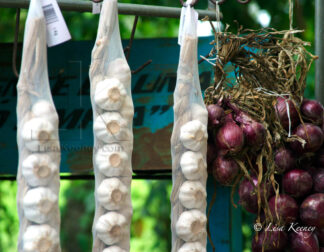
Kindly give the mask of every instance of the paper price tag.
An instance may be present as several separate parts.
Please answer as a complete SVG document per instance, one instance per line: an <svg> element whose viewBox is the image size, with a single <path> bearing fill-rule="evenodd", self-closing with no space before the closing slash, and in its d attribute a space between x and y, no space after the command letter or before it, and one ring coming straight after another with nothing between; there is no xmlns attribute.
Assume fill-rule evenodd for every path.
<svg viewBox="0 0 324 252"><path fill-rule="evenodd" d="M67 41L71 39L71 36L68 29L64 19L57 2L56 0L42 0L42 6L46 22L47 32L47 43L48 47L51 47L62 43Z"/></svg>
<svg viewBox="0 0 324 252"><path fill-rule="evenodd" d="M100 14L102 3L98 3L92 2L92 13L95 14Z"/></svg>

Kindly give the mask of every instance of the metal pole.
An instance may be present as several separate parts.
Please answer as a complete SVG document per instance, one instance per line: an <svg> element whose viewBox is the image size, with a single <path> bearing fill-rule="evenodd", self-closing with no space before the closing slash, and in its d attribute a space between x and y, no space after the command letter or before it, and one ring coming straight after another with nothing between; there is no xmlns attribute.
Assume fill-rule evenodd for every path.
<svg viewBox="0 0 324 252"><path fill-rule="evenodd" d="M176 18L180 18L181 8L168 7L160 6L147 5L131 4L125 4L119 3L118 6L119 14L132 15L154 17ZM71 0L58 0L58 3L61 9L67 11L90 12L92 11L92 5L91 1ZM0 7L15 8L28 8L30 0L0 0ZM216 16L215 12L206 10L197 10L199 16L199 20L207 16L212 20L216 20Z"/></svg>
<svg viewBox="0 0 324 252"><path fill-rule="evenodd" d="M324 38L324 1L322 0L316 0L315 11L315 54L320 57L319 58L316 62L315 79L315 95L316 99L322 103L324 106L324 42L323 44Z"/></svg>

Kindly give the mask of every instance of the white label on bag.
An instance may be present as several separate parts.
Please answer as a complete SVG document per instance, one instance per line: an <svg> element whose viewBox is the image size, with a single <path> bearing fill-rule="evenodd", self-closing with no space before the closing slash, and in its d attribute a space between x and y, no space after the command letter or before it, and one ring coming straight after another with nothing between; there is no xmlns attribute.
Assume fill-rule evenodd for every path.
<svg viewBox="0 0 324 252"><path fill-rule="evenodd" d="M95 14L100 14L102 3L101 2L99 3L92 2L92 13Z"/></svg>
<svg viewBox="0 0 324 252"><path fill-rule="evenodd" d="M62 14L56 0L42 0L42 6L46 22L47 32L47 43L48 47L51 47L62 43L67 41L71 39L71 36L68 29Z"/></svg>

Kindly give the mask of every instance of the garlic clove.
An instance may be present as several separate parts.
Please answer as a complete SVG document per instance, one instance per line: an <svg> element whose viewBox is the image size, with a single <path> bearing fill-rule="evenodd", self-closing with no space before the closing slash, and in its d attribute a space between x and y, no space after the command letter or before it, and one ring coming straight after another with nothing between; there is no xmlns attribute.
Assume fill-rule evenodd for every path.
<svg viewBox="0 0 324 252"><path fill-rule="evenodd" d="M48 225L30 225L32 226L28 226L23 236L23 251L26 252L57 252L59 248L59 238L57 233L55 229L54 229Z"/></svg>
<svg viewBox="0 0 324 252"><path fill-rule="evenodd" d="M23 199L23 205L24 213L27 219L30 221L40 224L47 222L50 218L50 213L53 209L53 208L57 203L58 199L56 195L48 188L42 187L38 187L33 189L28 190Z"/></svg>
<svg viewBox="0 0 324 252"><path fill-rule="evenodd" d="M99 114L94 123L94 130L97 138L103 141L103 142L110 143L117 141L125 141L130 140L130 133L128 129L126 128L127 124L126 120L122 118L120 114L116 112L107 112L105 113L100 115Z"/></svg>
<svg viewBox="0 0 324 252"><path fill-rule="evenodd" d="M103 252L125 252L127 251L117 246L111 246L103 250Z"/></svg>
<svg viewBox="0 0 324 252"><path fill-rule="evenodd" d="M198 120L192 120L183 125L180 130L180 139L184 146L185 147L190 150L194 151L198 151L202 148L204 144L207 144L207 137L208 137L207 133L207 129L205 125L203 124Z"/></svg>
<svg viewBox="0 0 324 252"><path fill-rule="evenodd" d="M116 212L107 212L109 213L103 215L99 217L95 226L95 229L99 238L100 239L107 245L112 245L119 242L120 241L124 238L125 234L127 231L127 222L126 218L122 215Z"/></svg>
<svg viewBox="0 0 324 252"><path fill-rule="evenodd" d="M191 210L183 212L180 216L176 224L176 232L177 236L187 242L190 241L196 241L202 239L206 234L206 224L207 220L206 215L202 213L198 210Z"/></svg>
<svg viewBox="0 0 324 252"><path fill-rule="evenodd" d="M127 86L131 85L130 84L131 78L131 74L130 69L127 62L125 58L118 58L109 63L108 68L107 76L116 78L123 84Z"/></svg>
<svg viewBox="0 0 324 252"><path fill-rule="evenodd" d="M24 124L21 132L21 136L25 143L25 146L31 151L45 151L54 150L58 144L57 139L55 139L55 128L53 124L49 121L43 118L33 118Z"/></svg>
<svg viewBox="0 0 324 252"><path fill-rule="evenodd" d="M27 183L31 186L44 186L49 184L52 179L53 176L59 169L58 165L56 164L48 154L31 154L23 161L22 166L22 174L26 180Z"/></svg>
<svg viewBox="0 0 324 252"><path fill-rule="evenodd" d="M201 178L204 171L206 170L207 164L202 154L198 152L196 152L188 151L182 154L180 161L180 165L183 173L186 179L191 180L197 180Z"/></svg>
<svg viewBox="0 0 324 252"><path fill-rule="evenodd" d="M102 81L97 84L94 97L95 103L101 108L108 111L119 110L122 105L127 94L125 89L123 85L118 79L114 78L110 78Z"/></svg>
<svg viewBox="0 0 324 252"><path fill-rule="evenodd" d="M110 178L102 181L97 190L96 194L98 201L102 206L108 210L117 210L121 208L125 203L125 199L128 193L128 189L127 188L120 179L114 178Z"/></svg>
<svg viewBox="0 0 324 252"><path fill-rule="evenodd" d="M55 107L49 102L45 100L40 100L34 104L32 108L32 114L36 117L42 117L43 119L47 119L53 123L54 124L56 124L58 121L58 116L56 112Z"/></svg>
<svg viewBox="0 0 324 252"><path fill-rule="evenodd" d="M187 242L189 243L184 243L181 247L178 252L206 252L206 248L204 247L203 246L200 242Z"/></svg>
<svg viewBox="0 0 324 252"><path fill-rule="evenodd" d="M125 167L127 167L128 156L126 152L124 151L123 150L122 146L118 144L108 144L110 145L106 145L99 149L95 157L95 162L100 172L107 176L107 177L118 176L122 175L124 173Z"/></svg>
<svg viewBox="0 0 324 252"><path fill-rule="evenodd" d="M179 199L182 205L187 208L190 209L197 208L197 209L202 207L206 202L206 196L207 194L205 189L199 181L185 181L181 186L179 190Z"/></svg>

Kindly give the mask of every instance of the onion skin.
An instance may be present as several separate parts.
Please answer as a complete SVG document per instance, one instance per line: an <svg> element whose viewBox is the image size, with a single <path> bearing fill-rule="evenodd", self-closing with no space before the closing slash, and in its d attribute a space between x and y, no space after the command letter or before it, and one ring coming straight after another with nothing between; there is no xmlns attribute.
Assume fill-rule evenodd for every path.
<svg viewBox="0 0 324 252"><path fill-rule="evenodd" d="M307 123L303 124L305 125L301 124L294 130L293 134L298 136L305 140L307 142L306 143L303 149L301 142L297 141L297 140L293 142L290 144L291 148L297 152L297 153L301 154L309 152L315 152L320 149L323 143L324 138L322 130L317 126L312 124Z"/></svg>
<svg viewBox="0 0 324 252"><path fill-rule="evenodd" d="M279 174L281 174L285 172L294 168L296 164L295 159L292 153L289 149L284 148L280 148L275 154L275 158L274 159L276 167L276 172Z"/></svg>
<svg viewBox="0 0 324 252"><path fill-rule="evenodd" d="M253 148L257 149L261 148L264 143L265 138L265 134L266 132L264 126L260 123L255 121L250 124L243 124L241 125L243 132L244 133L247 145L251 146Z"/></svg>
<svg viewBox="0 0 324 252"><path fill-rule="evenodd" d="M303 201L300 207L300 217L302 221L305 225L312 226L314 226L320 229L324 228L324 193L317 193L309 196Z"/></svg>
<svg viewBox="0 0 324 252"><path fill-rule="evenodd" d="M215 126L219 125L223 123L225 114L223 108L218 105L214 104L212 104L207 106L208 116L208 125Z"/></svg>
<svg viewBox="0 0 324 252"><path fill-rule="evenodd" d="M219 156L214 160L213 165L213 175L216 180L221 184L226 186L231 185L234 183L235 179L239 173L239 169L240 170L238 165L234 160L226 158L223 156Z"/></svg>
<svg viewBox="0 0 324 252"><path fill-rule="evenodd" d="M264 247L264 252L276 252L283 251L286 246L288 238L286 233L282 231L263 231L259 233L258 240L255 234L252 243L252 252L262 252L262 244Z"/></svg>
<svg viewBox="0 0 324 252"><path fill-rule="evenodd" d="M313 185L313 181L311 175L306 171L299 169L294 169L284 174L282 182L283 190L284 188L285 193L293 197L298 198L307 194L312 190Z"/></svg>
<svg viewBox="0 0 324 252"><path fill-rule="evenodd" d="M324 170L323 168L321 169L316 170L313 176L314 186L314 191L318 193L324 193Z"/></svg>
<svg viewBox="0 0 324 252"><path fill-rule="evenodd" d="M288 131L289 129L289 121L288 117L286 101L287 101L289 109L290 118L291 124L291 129L295 128L298 125L299 121L299 116L297 111L292 101L288 99L285 99L281 97L278 97L277 99L277 103L275 106L275 110L278 117L284 129Z"/></svg>
<svg viewBox="0 0 324 252"><path fill-rule="evenodd" d="M319 244L320 246L324 247L324 228L322 229L317 229L316 232L317 238L318 236Z"/></svg>
<svg viewBox="0 0 324 252"><path fill-rule="evenodd" d="M279 194L277 198L277 214L276 211L275 202L276 196L271 197L269 201L269 208L274 219L277 221L279 221L284 224L288 224L296 221L296 220L298 216L299 209L297 204L295 200L290 196L286 194ZM278 213L279 220L278 220L277 215Z"/></svg>
<svg viewBox="0 0 324 252"><path fill-rule="evenodd" d="M313 233L305 231L301 231L297 232L292 232L289 237L290 241L291 249L291 251L296 252L319 252L319 243L316 235Z"/></svg>
<svg viewBox="0 0 324 252"><path fill-rule="evenodd" d="M239 152L242 148L244 144L244 135L242 129L234 122L227 121L218 131L215 140L216 146L223 150L229 151L233 153L235 153Z"/></svg>
<svg viewBox="0 0 324 252"><path fill-rule="evenodd" d="M314 100L312 100L304 99L301 105L300 110L303 116L306 120L308 120L317 125L321 125L323 121L323 107L318 101Z"/></svg>
<svg viewBox="0 0 324 252"><path fill-rule="evenodd" d="M251 213L257 214L258 210L257 191L258 180L256 176L251 176L253 183L248 179L246 178L241 181L239 188L239 198L240 198L239 202L242 207L247 211ZM265 201L264 200L264 188L267 188L266 192L267 194L267 199L273 195L274 195L274 190L270 184L265 185L263 182L260 187L261 200Z"/></svg>

